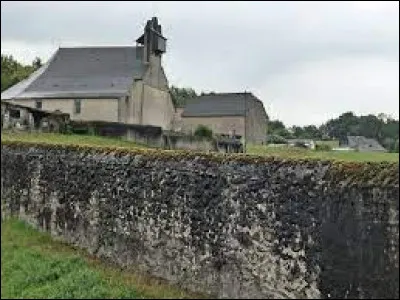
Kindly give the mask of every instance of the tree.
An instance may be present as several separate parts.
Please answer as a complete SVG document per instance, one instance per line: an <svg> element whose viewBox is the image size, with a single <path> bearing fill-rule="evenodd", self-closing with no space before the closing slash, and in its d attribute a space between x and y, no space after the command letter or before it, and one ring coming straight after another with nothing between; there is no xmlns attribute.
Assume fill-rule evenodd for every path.
<svg viewBox="0 0 400 300"><path fill-rule="evenodd" d="M43 65L41 59L38 57L36 57L33 62L32 65L35 70L39 69Z"/></svg>
<svg viewBox="0 0 400 300"><path fill-rule="evenodd" d="M278 120L272 120L268 122L268 132L271 133L277 131L275 130L279 130L286 129L284 123Z"/></svg>
<svg viewBox="0 0 400 300"><path fill-rule="evenodd" d="M21 81L25 79L34 71L34 67L31 65L23 65L18 62L10 55L5 55L1 54L1 90L2 92L12 86Z"/></svg>
<svg viewBox="0 0 400 300"><path fill-rule="evenodd" d="M171 86L170 91L171 97L175 107L184 107L190 99L197 97L197 94L194 89L190 88L180 88L173 86Z"/></svg>
<svg viewBox="0 0 400 300"><path fill-rule="evenodd" d="M302 138L304 135L304 131L302 127L298 126L292 126L291 129L292 133L293 131L293 136L297 138Z"/></svg>
<svg viewBox="0 0 400 300"><path fill-rule="evenodd" d="M290 132L286 129L285 125L279 120L272 120L268 122L267 130L267 134L269 135L273 135L280 136L285 138L289 138L291 136Z"/></svg>

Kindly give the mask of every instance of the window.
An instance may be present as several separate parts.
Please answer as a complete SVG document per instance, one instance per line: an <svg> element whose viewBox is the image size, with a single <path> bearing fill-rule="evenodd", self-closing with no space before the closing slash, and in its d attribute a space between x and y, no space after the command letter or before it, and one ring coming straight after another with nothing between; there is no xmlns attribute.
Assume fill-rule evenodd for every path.
<svg viewBox="0 0 400 300"><path fill-rule="evenodd" d="M40 100L36 101L36 108L38 109L42 109L42 101L38 101Z"/></svg>
<svg viewBox="0 0 400 300"><path fill-rule="evenodd" d="M80 114L81 112L81 100L79 99L75 99L75 104L74 102L75 106L75 114Z"/></svg>

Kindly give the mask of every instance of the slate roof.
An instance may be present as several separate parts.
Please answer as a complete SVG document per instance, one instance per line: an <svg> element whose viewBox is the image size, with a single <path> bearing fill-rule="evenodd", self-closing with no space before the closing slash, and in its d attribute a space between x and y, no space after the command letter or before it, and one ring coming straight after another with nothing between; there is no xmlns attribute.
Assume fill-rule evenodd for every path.
<svg viewBox="0 0 400 300"><path fill-rule="evenodd" d="M230 116L246 116L245 112L246 106L245 101L260 101L255 96L250 93L220 93L216 94L208 94L199 96L188 101L186 105L182 114L182 117L207 117Z"/></svg>
<svg viewBox="0 0 400 300"><path fill-rule="evenodd" d="M125 95L128 91L129 87L133 82L134 78L142 78L146 67L141 61L142 47L130 47L95 47L73 48L59 48L53 57L47 63L25 80L4 91L1 95L1 100L6 100L28 98L60 98L83 97L119 97Z"/></svg>
<svg viewBox="0 0 400 300"><path fill-rule="evenodd" d="M347 143L348 147L359 150L359 151L364 152L370 152L374 151L385 152L386 150L384 147L379 144L379 142L374 139L363 137L365 136L347 136Z"/></svg>

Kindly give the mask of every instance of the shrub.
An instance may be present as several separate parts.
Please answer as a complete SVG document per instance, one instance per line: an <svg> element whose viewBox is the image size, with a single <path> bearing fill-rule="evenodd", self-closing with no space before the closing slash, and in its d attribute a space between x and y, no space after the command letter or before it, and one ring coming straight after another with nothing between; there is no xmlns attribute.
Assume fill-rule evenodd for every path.
<svg viewBox="0 0 400 300"><path fill-rule="evenodd" d="M386 147L384 148L389 149L389 152L394 153L399 153L399 141L398 139L394 141L390 147Z"/></svg>
<svg viewBox="0 0 400 300"><path fill-rule="evenodd" d="M194 133L194 136L205 138L211 138L213 137L213 133L211 129L206 126L202 125L199 125L196 129Z"/></svg>
<svg viewBox="0 0 400 300"><path fill-rule="evenodd" d="M267 143L270 144L286 144L288 143L286 139L283 137L279 135L268 135L267 138Z"/></svg>
<svg viewBox="0 0 400 300"><path fill-rule="evenodd" d="M316 144L315 149L317 151L331 151L332 149L330 145L326 144Z"/></svg>

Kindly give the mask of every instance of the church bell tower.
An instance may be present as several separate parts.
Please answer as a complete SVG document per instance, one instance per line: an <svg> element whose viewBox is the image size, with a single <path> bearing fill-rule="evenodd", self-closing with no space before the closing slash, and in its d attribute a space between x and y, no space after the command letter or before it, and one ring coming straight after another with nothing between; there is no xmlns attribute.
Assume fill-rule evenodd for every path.
<svg viewBox="0 0 400 300"><path fill-rule="evenodd" d="M150 63L150 56L154 55L161 58L162 54L166 52L166 38L162 34L162 29L160 24L158 24L158 20L155 16L152 19L147 21L143 34L136 40L137 44L142 45L143 47L143 63Z"/></svg>

